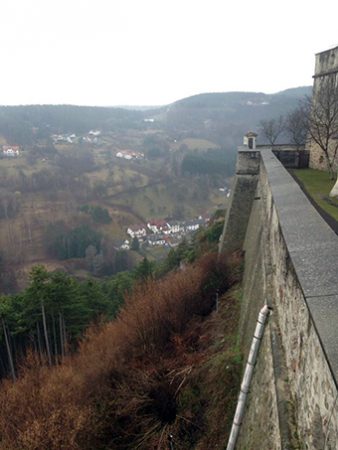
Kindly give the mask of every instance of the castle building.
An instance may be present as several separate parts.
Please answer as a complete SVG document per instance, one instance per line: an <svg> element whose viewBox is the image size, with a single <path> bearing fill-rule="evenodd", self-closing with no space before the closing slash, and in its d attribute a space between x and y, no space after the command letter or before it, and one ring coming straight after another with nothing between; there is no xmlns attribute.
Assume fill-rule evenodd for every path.
<svg viewBox="0 0 338 450"><path fill-rule="evenodd" d="M316 98L323 83L332 80L334 86L337 86L338 76L338 45L337 47L315 54L315 70L313 88L313 100L315 105ZM310 152L310 160L309 164L311 168L328 171L327 163L322 150L317 143L312 140L311 139L309 148ZM337 147L336 142L333 142L329 149L330 158L334 157L333 153ZM334 169L338 169L338 153L334 165Z"/></svg>

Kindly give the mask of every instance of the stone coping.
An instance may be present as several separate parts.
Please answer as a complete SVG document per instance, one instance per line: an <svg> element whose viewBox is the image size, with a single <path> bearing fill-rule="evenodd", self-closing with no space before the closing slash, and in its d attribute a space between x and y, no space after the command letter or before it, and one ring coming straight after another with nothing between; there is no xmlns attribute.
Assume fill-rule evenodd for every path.
<svg viewBox="0 0 338 450"><path fill-rule="evenodd" d="M240 146L238 146L237 149L238 149L238 153L257 153L261 151L257 148L250 149L248 146L244 145Z"/></svg>
<svg viewBox="0 0 338 450"><path fill-rule="evenodd" d="M310 151L306 149L305 150L305 145L289 144L274 144L272 147L271 144L257 144L256 147L257 150L268 149L270 149L274 151L281 151L285 150L296 151Z"/></svg>
<svg viewBox="0 0 338 450"><path fill-rule="evenodd" d="M316 53L315 56L323 54L332 52L334 50L338 49L338 46L333 46L335 47L332 47L326 50L321 51Z"/></svg>
<svg viewBox="0 0 338 450"><path fill-rule="evenodd" d="M266 171L268 180L283 236L294 268L297 276L313 321L333 375L335 382L338 388L338 237L314 208L301 189L270 149L262 149L260 153L262 162Z"/></svg>

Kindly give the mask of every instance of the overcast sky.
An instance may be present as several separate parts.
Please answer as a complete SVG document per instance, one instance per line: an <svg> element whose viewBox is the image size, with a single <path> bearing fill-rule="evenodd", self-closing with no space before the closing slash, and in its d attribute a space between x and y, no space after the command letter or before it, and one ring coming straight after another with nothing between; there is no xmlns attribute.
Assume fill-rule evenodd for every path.
<svg viewBox="0 0 338 450"><path fill-rule="evenodd" d="M292 0L152 0L0 0L1 81L0 86L0 104L33 104L40 103L94 105L156 105L169 103L184 97L204 92L251 91L276 92L287 88L312 84L315 53L338 45L337 16L338 0L304 1Z"/></svg>

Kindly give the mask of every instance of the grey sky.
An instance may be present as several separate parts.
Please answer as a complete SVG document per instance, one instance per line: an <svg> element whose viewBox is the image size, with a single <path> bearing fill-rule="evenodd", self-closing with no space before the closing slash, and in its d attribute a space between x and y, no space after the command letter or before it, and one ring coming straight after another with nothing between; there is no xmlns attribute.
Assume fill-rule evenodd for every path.
<svg viewBox="0 0 338 450"><path fill-rule="evenodd" d="M0 7L1 77L0 92L0 104L65 103L95 105L144 104L164 104L197 93L236 90L274 92L291 87L312 84L314 53L338 45L337 20L338 2L329 0L313 1L285 0L281 1L267 0L54 0L1 0Z"/></svg>

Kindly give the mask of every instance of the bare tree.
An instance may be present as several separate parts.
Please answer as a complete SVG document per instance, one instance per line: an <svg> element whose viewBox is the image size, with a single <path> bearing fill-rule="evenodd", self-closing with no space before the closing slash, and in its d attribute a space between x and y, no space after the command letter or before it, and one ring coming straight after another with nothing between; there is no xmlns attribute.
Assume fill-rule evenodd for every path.
<svg viewBox="0 0 338 450"><path fill-rule="evenodd" d="M327 76L318 81L312 98L308 97L304 100L302 104L305 122L310 138L322 151L331 180L335 178L334 169L334 164L336 159L338 148L338 88L335 76Z"/></svg>
<svg viewBox="0 0 338 450"><path fill-rule="evenodd" d="M300 106L295 109L288 114L286 118L285 125L285 129L289 134L291 139L291 143L297 145L297 150L306 143L308 132L307 125L306 116L303 105L301 103Z"/></svg>
<svg viewBox="0 0 338 450"><path fill-rule="evenodd" d="M48 359L49 365L51 366L52 364L50 347L49 342L47 325L45 309L44 301L42 299L41 301L41 307L43 323L43 327L45 340L46 348Z"/></svg>
<svg viewBox="0 0 338 450"><path fill-rule="evenodd" d="M1 321L3 329L8 356L11 373L13 381L17 380L16 379L15 371L14 366L12 352L10 347L8 334L4 318L2 317L1 316Z"/></svg>
<svg viewBox="0 0 338 450"><path fill-rule="evenodd" d="M260 121L260 126L263 137L270 143L268 144L274 145L277 139L280 135L285 129L285 121L283 116L281 116L277 119L264 120Z"/></svg>

